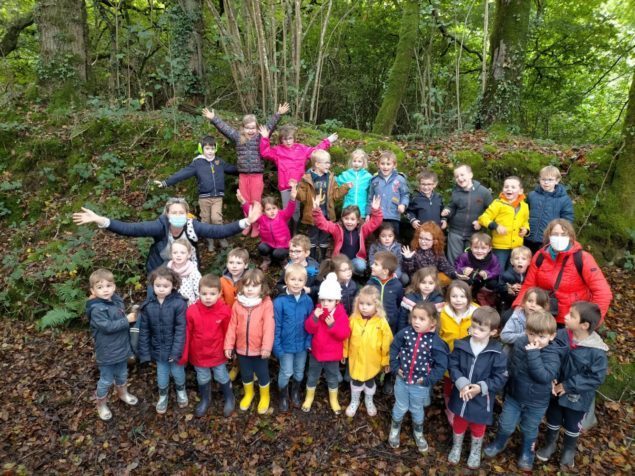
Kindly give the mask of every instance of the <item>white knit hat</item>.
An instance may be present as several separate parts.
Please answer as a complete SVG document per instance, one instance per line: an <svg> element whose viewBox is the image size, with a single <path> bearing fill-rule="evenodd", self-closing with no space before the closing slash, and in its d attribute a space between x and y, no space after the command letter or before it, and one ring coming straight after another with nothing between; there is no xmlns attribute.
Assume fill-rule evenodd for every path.
<svg viewBox="0 0 635 476"><path fill-rule="evenodd" d="M342 294L341 287L337 279L336 273L332 272L328 273L325 279L320 286L318 295L320 299L328 299L341 300Z"/></svg>

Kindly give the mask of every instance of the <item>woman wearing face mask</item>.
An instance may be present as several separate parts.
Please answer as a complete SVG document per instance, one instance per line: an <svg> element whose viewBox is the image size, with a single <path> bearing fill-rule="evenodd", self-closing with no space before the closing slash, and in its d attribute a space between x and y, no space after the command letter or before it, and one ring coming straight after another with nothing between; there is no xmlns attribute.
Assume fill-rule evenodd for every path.
<svg viewBox="0 0 635 476"><path fill-rule="evenodd" d="M119 235L137 237L152 237L154 241L147 256L146 267L148 273L170 260L169 249L172 242L180 238L186 238L195 246L199 239L206 238L218 239L230 237L237 234L259 219L262 213L260 203L255 203L251 206L247 217L234 223L215 225L203 223L188 217L189 208L186 200L179 198L170 198L166 203L163 214L155 220L136 223L123 222L98 215L90 209L82 208L81 212L73 213L74 224L81 225L95 222L100 228L104 228ZM192 253L191 259L198 264L196 253Z"/></svg>
<svg viewBox="0 0 635 476"><path fill-rule="evenodd" d="M543 247L536 252L529 267L521 290L513 303L514 308L522 305L525 293L532 287L538 287L548 292L553 298L550 303L551 310L556 318L559 327L564 327L564 318L568 313L571 305L577 301L587 301L595 303L600 307L603 320L612 299L612 294L609 285L600 268L591 254L582 250L582 246L576 240L575 232L571 223L564 219L554 219L548 224L544 234Z"/></svg>

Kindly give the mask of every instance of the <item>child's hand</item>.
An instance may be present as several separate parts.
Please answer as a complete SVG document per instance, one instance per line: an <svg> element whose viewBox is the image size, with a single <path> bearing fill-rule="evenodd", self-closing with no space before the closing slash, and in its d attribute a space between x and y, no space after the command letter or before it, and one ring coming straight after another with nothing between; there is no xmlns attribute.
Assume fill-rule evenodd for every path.
<svg viewBox="0 0 635 476"><path fill-rule="evenodd" d="M210 120L214 119L215 115L214 109L212 109L204 108L202 111L202 115L208 119L209 120Z"/></svg>
<svg viewBox="0 0 635 476"><path fill-rule="evenodd" d="M315 209L319 209L322 202L323 202L324 198L324 196L321 190L320 191L313 199L313 208Z"/></svg>
<svg viewBox="0 0 635 476"><path fill-rule="evenodd" d="M290 107L288 102L286 102L284 103L279 105L277 110L278 114L283 115L287 113L289 111Z"/></svg>
<svg viewBox="0 0 635 476"><path fill-rule="evenodd" d="M335 133L328 136L327 139L331 144L338 140L338 135L339 134Z"/></svg>
<svg viewBox="0 0 635 476"><path fill-rule="evenodd" d="M163 182L158 180L153 180L153 183L160 188L164 187L163 186Z"/></svg>
<svg viewBox="0 0 635 476"><path fill-rule="evenodd" d="M523 284L517 283L511 286L513 293L513 294L517 295L521 289Z"/></svg>
<svg viewBox="0 0 635 476"><path fill-rule="evenodd" d="M346 186L350 189L352 189L354 185L353 182L349 182L345 183L345 185Z"/></svg>
<svg viewBox="0 0 635 476"><path fill-rule="evenodd" d="M554 384L552 393L557 396L561 396L565 394L566 392L562 383L559 383L555 385Z"/></svg>
<svg viewBox="0 0 635 476"><path fill-rule="evenodd" d="M421 224L419 220L415 220L410 223L415 230L419 228Z"/></svg>
<svg viewBox="0 0 635 476"><path fill-rule="evenodd" d="M252 224L256 222L262 215L262 206L260 202L255 202L250 205L247 218L248 219L250 224Z"/></svg>
<svg viewBox="0 0 635 476"><path fill-rule="evenodd" d="M401 214L405 213L406 208L405 205L401 204L398 207L398 212Z"/></svg>
<svg viewBox="0 0 635 476"><path fill-rule="evenodd" d="M477 231L481 229L481 226L477 219L476 220L472 222L473 229Z"/></svg>
<svg viewBox="0 0 635 476"><path fill-rule="evenodd" d="M292 188L296 187L297 189L298 183L296 179L289 179L288 183L291 188Z"/></svg>
<svg viewBox="0 0 635 476"><path fill-rule="evenodd" d="M388 374L389 373L391 372L390 366L388 365L387 364L384 368L384 373Z"/></svg>
<svg viewBox="0 0 635 476"><path fill-rule="evenodd" d="M137 318L137 314L136 312L132 312L128 314L126 316L129 323L133 323L136 322Z"/></svg>
<svg viewBox="0 0 635 476"><path fill-rule="evenodd" d="M261 358L264 359L269 359L269 358L271 355L271 351L263 350L261 353Z"/></svg>
<svg viewBox="0 0 635 476"><path fill-rule="evenodd" d="M478 272L478 275L484 280L488 279L488 275L486 271L482 270Z"/></svg>
<svg viewBox="0 0 635 476"><path fill-rule="evenodd" d="M346 364L346 358L342 358L340 362L343 366L344 365Z"/></svg>
<svg viewBox="0 0 635 476"><path fill-rule="evenodd" d="M520 237L524 237L528 235L529 231L527 228L521 227L519 231L519 235Z"/></svg>
<svg viewBox="0 0 635 476"><path fill-rule="evenodd" d="M450 215L450 209L446 208L444 208L441 213L441 214L442 217L446 217Z"/></svg>
<svg viewBox="0 0 635 476"><path fill-rule="evenodd" d="M504 235L507 234L507 230L505 226L501 225L498 225L496 229L496 233L500 235Z"/></svg>
<svg viewBox="0 0 635 476"><path fill-rule="evenodd" d="M325 323L330 327L334 325L335 321L334 317L330 313L326 316L325 321Z"/></svg>
<svg viewBox="0 0 635 476"><path fill-rule="evenodd" d="M305 285L304 290L306 294L310 294L311 290L311 288L307 286L306 287Z"/></svg>
<svg viewBox="0 0 635 476"><path fill-rule="evenodd" d="M405 378L404 374L401 368L399 368L397 373L401 378Z"/></svg>
<svg viewBox="0 0 635 476"><path fill-rule="evenodd" d="M226 358L230 360L231 360L233 355L233 351L230 349L226 349L224 352Z"/></svg>
<svg viewBox="0 0 635 476"><path fill-rule="evenodd" d="M264 125L261 125L259 128L259 132L262 137L264 138L268 138L270 133L269 129Z"/></svg>
<svg viewBox="0 0 635 476"><path fill-rule="evenodd" d="M463 272L462 274L467 277L468 277L473 273L474 269L474 268L468 266L468 267L463 268Z"/></svg>
<svg viewBox="0 0 635 476"><path fill-rule="evenodd" d="M323 315L324 311L322 308L316 308L314 311L314 315L319 318L320 317Z"/></svg>
<svg viewBox="0 0 635 476"><path fill-rule="evenodd" d="M527 350L527 351L540 349L537 345L532 342L530 342L525 346L525 350Z"/></svg>
<svg viewBox="0 0 635 476"><path fill-rule="evenodd" d="M467 401L466 402L470 400L480 393L481 393L481 389L479 385L477 384L469 384L464 387L460 392L460 397L463 401Z"/></svg>
<svg viewBox="0 0 635 476"><path fill-rule="evenodd" d="M443 220L439 223L441 223L440 227L443 231L444 230L446 229L448 225L447 226L447 221L445 220Z"/></svg>
<svg viewBox="0 0 635 476"><path fill-rule="evenodd" d="M379 210L381 206L381 197L377 195L374 195L371 204L371 209L375 210Z"/></svg>
<svg viewBox="0 0 635 476"><path fill-rule="evenodd" d="M402 255L407 259L409 259L413 257L415 253L415 251L410 249L410 247L408 246L402 246Z"/></svg>
<svg viewBox="0 0 635 476"><path fill-rule="evenodd" d="M242 195L240 191L241 190L237 190L236 195L238 201L242 206L245 202L246 204L246 200Z"/></svg>

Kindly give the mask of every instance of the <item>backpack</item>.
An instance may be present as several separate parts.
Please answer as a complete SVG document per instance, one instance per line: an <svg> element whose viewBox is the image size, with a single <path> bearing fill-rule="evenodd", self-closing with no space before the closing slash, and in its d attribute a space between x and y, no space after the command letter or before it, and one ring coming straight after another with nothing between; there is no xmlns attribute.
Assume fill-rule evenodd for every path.
<svg viewBox="0 0 635 476"><path fill-rule="evenodd" d="M577 250L573 255L574 264L577 271L582 281L586 284L583 274L583 265L582 250ZM540 268L544 260L544 254L541 253L536 260L536 268Z"/></svg>

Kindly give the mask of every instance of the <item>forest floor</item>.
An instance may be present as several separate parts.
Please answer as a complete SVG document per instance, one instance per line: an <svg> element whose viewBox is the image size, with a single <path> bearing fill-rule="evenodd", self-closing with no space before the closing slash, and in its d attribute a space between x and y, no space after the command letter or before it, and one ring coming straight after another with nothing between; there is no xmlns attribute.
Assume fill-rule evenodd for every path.
<svg viewBox="0 0 635 476"><path fill-rule="evenodd" d="M3 474L92 474L97 473L120 474L264 473L437 474L469 471L449 467L446 461L452 434L442 411L442 400L437 387L432 406L426 410L425 435L430 445L428 453L423 455L418 452L411 437L411 427L407 416L402 432L401 447L395 451L386 444L393 398L380 395L376 398L379 414L374 419L367 416L362 405L356 417L335 416L329 411L326 388L319 385L313 410L308 414L296 409L284 415L274 410L271 415L257 416L254 410L223 419L221 393L215 392L210 414L202 419L193 418L193 408L197 400L194 371L188 371L189 408L177 409L172 391L168 413L159 417L153 408L157 397L154 368L147 366L132 366L130 373L130 390L141 400L137 407L128 407L112 399L113 420L104 423L98 419L92 398L98 375L92 353L92 341L87 330L76 329L37 331L35 324L0 319L0 329L3 336L0 354L3 387L0 393L0 424L3 429L0 444L0 459ZM632 383L620 396L610 400L597 399L598 425L580 438L576 470L582 474L632 474L634 413ZM606 274L616 295L603 334L611 347L612 358L620 362L633 362L635 338L632 321L635 310L635 276L617 268L606 268ZM493 461L484 460L480 471L472 474L517 474L516 455L518 440L516 436L509 448ZM556 474L558 465L537 463L535 472ZM348 403L349 392L344 384L339 398L343 407ZM272 407L277 407L277 395L273 390ZM242 393L237 383L234 390L239 399Z"/></svg>

